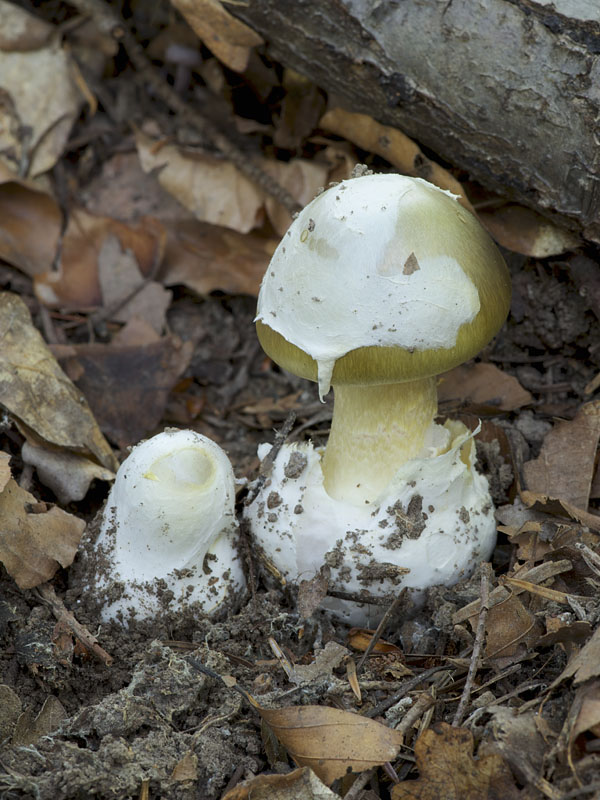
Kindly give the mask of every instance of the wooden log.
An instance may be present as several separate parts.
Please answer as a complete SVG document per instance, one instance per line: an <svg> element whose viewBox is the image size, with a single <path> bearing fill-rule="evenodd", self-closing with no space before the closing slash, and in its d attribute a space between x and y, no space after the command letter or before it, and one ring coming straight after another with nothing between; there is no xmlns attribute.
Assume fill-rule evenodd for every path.
<svg viewBox="0 0 600 800"><path fill-rule="evenodd" d="M229 11L249 24L267 40L272 57L304 74L335 97L348 110L359 111L398 128L481 184L546 214L589 239L600 243L600 0L255 0L242 4L226 4Z"/></svg>

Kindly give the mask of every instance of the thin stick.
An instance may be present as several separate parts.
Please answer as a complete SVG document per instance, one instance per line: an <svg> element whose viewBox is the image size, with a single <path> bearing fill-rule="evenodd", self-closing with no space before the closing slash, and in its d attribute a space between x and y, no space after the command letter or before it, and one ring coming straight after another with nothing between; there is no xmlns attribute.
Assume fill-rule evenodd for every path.
<svg viewBox="0 0 600 800"><path fill-rule="evenodd" d="M278 454L290 433L296 420L296 415L294 411L290 411L282 427L275 433L275 440L269 452L261 462L258 477L244 502L247 507L254 501L260 492L271 472L275 460Z"/></svg>
<svg viewBox="0 0 600 800"><path fill-rule="evenodd" d="M435 699L430 692L426 692L417 699L413 706L410 707L407 712L396 727L396 731L400 732L405 737L410 729L423 715L435 703Z"/></svg>
<svg viewBox="0 0 600 800"><path fill-rule="evenodd" d="M347 592L339 590L327 590L327 596L347 601L361 603L366 603L371 605L386 606L392 601L392 598L388 596L380 597L364 592Z"/></svg>
<svg viewBox="0 0 600 800"><path fill-rule="evenodd" d="M349 790L344 796L344 800L359 800L365 786L374 775L377 770L373 768L363 772L357 777Z"/></svg>
<svg viewBox="0 0 600 800"><path fill-rule="evenodd" d="M456 727L460 726L465 714L467 705L469 701L474 680L479 664L480 655L485 638L485 625L487 616L489 609L489 590L491 571L491 565L487 562L482 564L481 588L480 593L480 609L475 639L469 668L460 701L451 726Z"/></svg>
<svg viewBox="0 0 600 800"><path fill-rule="evenodd" d="M381 715L425 681L438 672L445 670L449 671L448 665L438 665L425 671L419 675L405 682L398 691L365 713L365 717L373 718Z"/></svg>
<svg viewBox="0 0 600 800"><path fill-rule="evenodd" d="M370 640L368 645L358 663L356 667L357 674L360 672L366 660L373 650L383 633L388 623L404 597L406 591L402 590L398 595L386 611Z"/></svg>
<svg viewBox="0 0 600 800"><path fill-rule="evenodd" d="M86 649L93 653L96 658L107 666L111 666L113 662L113 657L108 654L98 643L96 638L80 623L75 618L72 612L66 608L62 600L58 598L53 587L48 582L37 586L37 591L42 600L48 604L57 620L64 623L78 640L83 644Z"/></svg>

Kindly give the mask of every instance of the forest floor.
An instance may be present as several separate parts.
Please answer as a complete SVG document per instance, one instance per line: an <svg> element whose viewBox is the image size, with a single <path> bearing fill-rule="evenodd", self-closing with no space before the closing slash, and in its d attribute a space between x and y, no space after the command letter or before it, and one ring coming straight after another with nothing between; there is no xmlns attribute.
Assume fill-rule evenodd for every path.
<svg viewBox="0 0 600 800"><path fill-rule="evenodd" d="M55 0L30 7L16 45L0 41L0 86L7 97L25 92L25 74L52 103L38 120L7 102L8 127L0 155L0 328L11 332L0 355L0 485L0 561L0 798L81 798L330 798L576 798L600 792L600 633L600 479L596 457L600 428L599 376L600 262L596 248L582 241L541 258L522 235L522 226L501 214L507 205L448 164L441 170L487 213L513 278L511 315L497 337L476 359L440 378L439 417L460 418L477 433L478 465L489 481L500 530L491 565L453 587L430 589L424 607L409 617L391 619L372 642L373 631L350 630L315 606L300 614L296 590L269 582L248 540L242 550L249 588L242 604L219 619L157 617L128 626L103 622L82 573L115 468L130 446L167 427L193 428L224 447L239 480L237 512L242 517L249 484L258 474L257 446L294 421L287 441L326 442L334 401L319 402L315 385L281 371L261 352L253 322L260 279L296 204L301 208L321 186L347 177L356 162L385 173L395 162L353 145L351 117L346 138L334 135L322 121L328 103L324 92L269 59L263 46L246 44L246 65L230 64L239 52L212 54L167 4L133 11L127 22L141 48L137 55L102 29L102 15L85 22L73 6ZM381 724L352 734L372 755L382 725L394 731L395 757L366 755L360 770L334 710ZM32 516L44 517L57 506L66 512L38 561ZM58 364L90 405L83 422L64 398ZM27 376L28 352L53 362L43 385ZM249 177L248 163L276 182L276 197ZM311 773L301 740L322 743ZM18 516L6 498L13 483L22 492ZM533 238L545 222L523 214ZM85 458L69 472L62 457L75 453ZM308 720L299 711L317 707L323 712ZM180 111L180 101L209 120ZM48 478L61 465L67 477ZM0 0L0 17L12 4ZM342 765L332 784L332 764ZM23 60L11 71L8 58Z"/></svg>

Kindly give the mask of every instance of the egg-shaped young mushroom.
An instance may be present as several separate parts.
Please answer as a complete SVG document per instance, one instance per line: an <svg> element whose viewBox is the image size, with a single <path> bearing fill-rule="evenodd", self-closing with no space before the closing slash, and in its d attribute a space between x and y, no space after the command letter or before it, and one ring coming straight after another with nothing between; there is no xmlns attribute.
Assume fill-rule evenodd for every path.
<svg viewBox="0 0 600 800"><path fill-rule="evenodd" d="M214 615L235 606L245 586L245 579L237 547L237 523L234 510L235 490L233 470L226 454L216 443L195 431L171 429L163 432L135 446L119 469L104 510L98 537L95 543L97 573L94 577L94 589L103 606L101 614L103 620L117 619L124 623L162 613L193 609L197 614Z"/></svg>
<svg viewBox="0 0 600 800"><path fill-rule="evenodd" d="M252 529L268 560L289 580L310 576L326 556L335 562L334 585L347 589L349 572L355 571L358 585L377 595L405 586L417 588L454 581L491 553L495 539L493 512L485 479L475 471L472 436L459 422L440 426L433 423L437 408L435 377L475 355L500 330L511 300L509 274L499 251L475 218L451 194L422 180L389 174L347 179L319 195L295 219L273 256L260 288L256 325L264 351L283 368L318 383L321 398L334 385L334 410L330 436L323 453L313 451L311 445L281 449L270 482L249 510ZM298 479L289 476L291 456L307 462ZM386 528L397 528L401 519L404 533L389 538ZM310 535L319 526L315 537L326 546L317 548ZM393 565L379 570L377 564Z"/></svg>

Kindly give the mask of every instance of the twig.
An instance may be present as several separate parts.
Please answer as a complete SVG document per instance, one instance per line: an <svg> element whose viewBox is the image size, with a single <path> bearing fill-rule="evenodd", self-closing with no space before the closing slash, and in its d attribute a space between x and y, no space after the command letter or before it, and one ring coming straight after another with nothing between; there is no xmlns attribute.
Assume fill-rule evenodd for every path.
<svg viewBox="0 0 600 800"><path fill-rule="evenodd" d="M459 727L463 719L469 701L474 680L479 664L480 655L485 637L485 625L489 608L489 590L491 571L491 565L485 561L482 565L480 599L480 608L477 629L471 659L467 676L459 704L452 723L452 727Z"/></svg>
<svg viewBox="0 0 600 800"><path fill-rule="evenodd" d="M449 669L448 665L438 665L427 670L402 684L399 690L389 697L375 706L364 714L365 717L373 718L381 715L425 681L438 672Z"/></svg>
<svg viewBox="0 0 600 800"><path fill-rule="evenodd" d="M574 544L575 549L579 550L586 564L593 573L598 577L600 577L600 557L588 546L582 542L579 542Z"/></svg>
<svg viewBox="0 0 600 800"><path fill-rule="evenodd" d="M430 692L426 692L417 699L413 706L411 706L400 722L396 727L396 731L401 732L404 737L419 718L435 703L435 699Z"/></svg>
<svg viewBox="0 0 600 800"><path fill-rule="evenodd" d="M271 472L275 460L278 454L290 433L296 419L296 415L294 411L290 411L282 427L275 433L275 440L269 452L261 462L259 470L259 475L248 495L245 501L245 505L248 506L254 501L262 489Z"/></svg>
<svg viewBox="0 0 600 800"><path fill-rule="evenodd" d="M374 775L377 769L373 768L363 772L357 777L349 790L344 796L344 800L359 800L361 794L364 788Z"/></svg>
<svg viewBox="0 0 600 800"><path fill-rule="evenodd" d="M41 598L49 605L54 615L59 622L63 622L71 631L76 638L83 644L86 649L93 653L96 658L107 666L111 666L114 660L98 643L96 638L80 623L75 618L72 612L66 608L62 600L58 598L52 586L48 582L37 586L37 592Z"/></svg>
<svg viewBox="0 0 600 800"><path fill-rule="evenodd" d="M390 619L403 599L405 594L405 590L402 590L397 596L386 611L370 640L368 645L358 663L356 669L357 674L360 672L366 660L373 650L383 633Z"/></svg>
<svg viewBox="0 0 600 800"><path fill-rule="evenodd" d="M149 81L155 94L176 114L195 128L202 131L219 151L253 182L283 205L290 214L296 213L301 207L287 190L263 170L219 131L216 125L192 107L167 84L148 59L143 49L128 29L123 21L117 17L107 3L102 0L69 0L70 4L78 9L81 14L91 17L97 28L102 32L109 35L122 45L141 79Z"/></svg>
<svg viewBox="0 0 600 800"><path fill-rule="evenodd" d="M327 590L327 596L351 602L362 603L366 603L371 605L384 606L388 606L392 599L390 596L379 597L365 592L347 592L339 590Z"/></svg>

